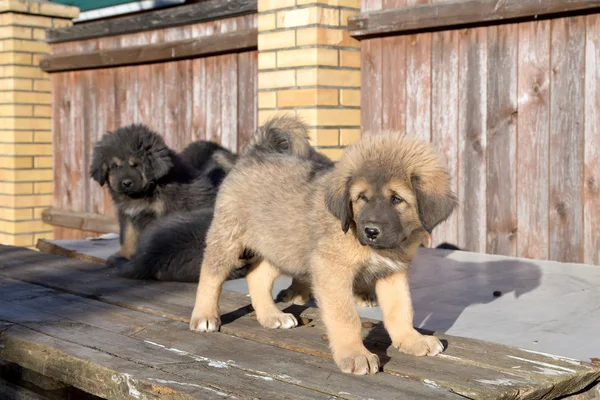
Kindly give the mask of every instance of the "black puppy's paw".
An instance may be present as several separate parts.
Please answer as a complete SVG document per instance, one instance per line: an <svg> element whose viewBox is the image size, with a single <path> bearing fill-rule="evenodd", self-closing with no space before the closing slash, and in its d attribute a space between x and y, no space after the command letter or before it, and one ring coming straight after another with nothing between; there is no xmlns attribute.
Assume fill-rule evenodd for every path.
<svg viewBox="0 0 600 400"><path fill-rule="evenodd" d="M115 255L111 255L106 261L105 263L107 267L119 269L124 264L129 261L128 260L128 259L124 257Z"/></svg>

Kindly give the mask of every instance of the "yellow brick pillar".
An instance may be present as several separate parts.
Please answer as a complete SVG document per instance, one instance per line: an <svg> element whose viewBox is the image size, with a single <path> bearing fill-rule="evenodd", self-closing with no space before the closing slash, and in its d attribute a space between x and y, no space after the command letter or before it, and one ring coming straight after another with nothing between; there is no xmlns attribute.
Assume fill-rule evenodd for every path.
<svg viewBox="0 0 600 400"><path fill-rule="evenodd" d="M69 26L72 18L79 16L78 8L40 1L24 0L0 0L0 244L24 246L34 246L39 237L51 237L52 229L41 221L41 210L51 205L52 197L51 92L49 76L39 69L39 59L49 53L49 47L45 41L46 28Z"/></svg>
<svg viewBox="0 0 600 400"><path fill-rule="evenodd" d="M258 0L258 54L259 124L274 114L286 112L298 115L310 126L312 143L320 151L335 160L339 159L343 147L355 141L360 136L360 45L358 41L350 37L347 30L348 17L360 12L360 0Z"/></svg>

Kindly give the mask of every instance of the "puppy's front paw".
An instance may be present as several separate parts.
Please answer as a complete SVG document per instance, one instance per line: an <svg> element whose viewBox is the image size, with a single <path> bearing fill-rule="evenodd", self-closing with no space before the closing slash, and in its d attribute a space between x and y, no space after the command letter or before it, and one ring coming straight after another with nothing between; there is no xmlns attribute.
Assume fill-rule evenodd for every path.
<svg viewBox="0 0 600 400"><path fill-rule="evenodd" d="M118 260L123 257L120 256L120 255L113 254L106 259L105 264L108 267L113 268L117 266L118 264Z"/></svg>
<svg viewBox="0 0 600 400"><path fill-rule="evenodd" d="M280 312L276 313L269 314L265 316L257 316L257 320L263 327L273 329L289 329L297 326L298 324L297 320L292 314Z"/></svg>
<svg viewBox="0 0 600 400"><path fill-rule="evenodd" d="M363 349L355 352L334 354L334 360L343 373L350 373L358 375L376 374L379 370L379 359L377 355L369 352L365 347Z"/></svg>
<svg viewBox="0 0 600 400"><path fill-rule="evenodd" d="M189 326L192 331L203 332L214 332L218 331L221 324L220 317L209 316L198 313L193 312L190 322Z"/></svg>
<svg viewBox="0 0 600 400"><path fill-rule="evenodd" d="M444 351L444 345L434 336L428 336L422 335L415 330L401 338L399 341L394 341L394 346L400 351L411 355L420 356L434 356Z"/></svg>
<svg viewBox="0 0 600 400"><path fill-rule="evenodd" d="M355 301L355 302L358 306L365 307L375 307L378 305L377 300L375 293L357 293L354 295Z"/></svg>
<svg viewBox="0 0 600 400"><path fill-rule="evenodd" d="M278 300L286 303L290 303L298 305L303 305L307 303L311 299L311 295L310 290L303 290L297 291L292 285L290 287L279 292L277 296Z"/></svg>

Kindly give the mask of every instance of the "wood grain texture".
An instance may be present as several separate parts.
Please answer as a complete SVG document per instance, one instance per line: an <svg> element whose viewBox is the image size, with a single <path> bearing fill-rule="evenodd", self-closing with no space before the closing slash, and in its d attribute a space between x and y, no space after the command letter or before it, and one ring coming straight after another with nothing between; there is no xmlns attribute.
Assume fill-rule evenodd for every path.
<svg viewBox="0 0 600 400"><path fill-rule="evenodd" d="M382 39L374 39L372 40L366 40L361 42L361 128L362 134L366 134L378 132L382 129L382 100L383 96L382 79Z"/></svg>
<svg viewBox="0 0 600 400"><path fill-rule="evenodd" d="M247 14L256 13L257 9L256 0L208 0L191 4L122 17L76 25L72 27L47 30L47 39L49 43L54 43L123 34L148 30L178 26Z"/></svg>
<svg viewBox="0 0 600 400"><path fill-rule="evenodd" d="M560 261L583 262L583 206L582 208L584 145L584 104L585 30L585 17L573 17L561 19L551 20L551 100L549 183L549 237L550 259Z"/></svg>
<svg viewBox="0 0 600 400"><path fill-rule="evenodd" d="M487 252L491 254L516 255L517 227L516 192L516 153L517 95L517 64L518 32L517 25L504 25L488 27L488 64L490 68L487 81L487 167L487 199L486 203L487 215Z"/></svg>
<svg viewBox="0 0 600 400"><path fill-rule="evenodd" d="M256 130L258 122L257 109L257 103L256 99L258 94L257 82L258 66L258 52L246 52L238 54L238 87L237 85L238 96L237 107L238 105L237 134L237 152L241 151L244 146Z"/></svg>
<svg viewBox="0 0 600 400"><path fill-rule="evenodd" d="M458 31L433 32L432 47L432 142L436 148L449 172L452 181L451 186L454 192L458 193L458 103L458 50ZM447 220L434 229L432 236L433 246L445 241L456 243L458 239L458 213L454 211Z"/></svg>
<svg viewBox="0 0 600 400"><path fill-rule="evenodd" d="M382 129L387 130L392 130L405 133L406 129L406 37L400 36L398 37L390 37L374 40L381 40L382 52L382 68L387 70L382 72L381 82L382 86L382 96L381 100L382 106Z"/></svg>
<svg viewBox="0 0 600 400"><path fill-rule="evenodd" d="M218 56L220 66L221 76L221 97L220 101L221 105L221 144L230 150L237 151L238 127L238 58L236 54Z"/></svg>
<svg viewBox="0 0 600 400"><path fill-rule="evenodd" d="M432 70L431 63L431 56L432 36L430 33L406 36L406 131L408 135L415 136L427 142L431 142L431 74Z"/></svg>
<svg viewBox="0 0 600 400"><path fill-rule="evenodd" d="M193 104L192 113L192 135L193 140L201 140L206 138L206 92L206 67L204 58L199 58L192 60L192 100Z"/></svg>
<svg viewBox="0 0 600 400"><path fill-rule="evenodd" d="M486 252L486 158L487 92L488 67L487 58L487 28L475 28L459 31L459 75L458 86L459 90L458 141L458 189L459 205L457 209L458 227L458 246L469 251Z"/></svg>
<svg viewBox="0 0 600 400"><path fill-rule="evenodd" d="M173 40L163 43L140 45L125 45L121 48L106 50L82 52L75 54L56 54L45 57L40 62L40 68L47 72L71 71L81 69L102 68L167 61L211 55L253 50L257 48L257 32L255 28L250 30L220 33L209 36L184 40ZM138 41L142 36L133 34L130 39ZM182 31L186 27L175 30Z"/></svg>
<svg viewBox="0 0 600 400"><path fill-rule="evenodd" d="M372 385L366 385L359 379L341 373L330 359L327 341L323 340L324 326L317 309L311 307L286 310L296 314L303 325L287 331L262 329L248 308L250 300L242 293L223 292L221 299L224 323L219 334L198 336L183 323L190 316L196 285L170 282L144 282L115 277L108 268L27 250L0 246L0 286L4 303L0 302L0 318L47 336L43 350L31 346L32 334L20 331L7 338L5 327L0 329L2 336L1 358L37 366L39 373L46 367L56 379L67 382L82 375L73 371L90 371L94 377L86 386L99 394L98 388L113 388L112 384L98 385L98 376L104 377L103 368L119 371L127 366L133 386L142 391L141 382L150 375L176 373L179 382L213 383L221 390L228 389L239 398L254 397L263 390L270 394L267 398L278 398L276 393L261 384L240 378L240 373L262 376L287 386L276 386L288 398L304 398L303 391L294 396L288 392L296 387L329 396L342 394L345 399L372 398L385 399L454 398L458 394L473 399L529 399L556 398L579 391L600 378L600 367L590 364L473 339L436 334L450 345L439 357L415 357L402 354L390 347L389 338L378 321L363 319L362 335L369 347L382 355L384 372L368 378ZM89 349L93 354L69 353L89 362L87 366L82 362L74 369L74 365L58 355L81 347ZM51 364L35 362L42 353ZM62 347L63 342L71 343L71 348ZM105 358L98 357L96 352L105 353ZM143 386L148 397L153 393ZM73 373L65 377L65 370ZM125 394L129 386L123 385Z"/></svg>
<svg viewBox="0 0 600 400"><path fill-rule="evenodd" d="M83 212L75 212L67 210L52 208L43 210L42 215L42 220L46 223L55 226L69 228L79 230L102 233L114 233L119 231L118 222L115 217L105 216L93 213Z"/></svg>
<svg viewBox="0 0 600 400"><path fill-rule="evenodd" d="M548 259L548 197L550 96L550 21L539 21L519 25L518 84L518 121L517 194L518 231L517 256L539 259Z"/></svg>
<svg viewBox="0 0 600 400"><path fill-rule="evenodd" d="M584 187L584 263L600 265L600 134L599 130L600 124L600 14L586 16L586 56L585 79L585 130L584 177L583 181Z"/></svg>
<svg viewBox="0 0 600 400"><path fill-rule="evenodd" d="M221 120L222 115L221 110L221 76L222 72L221 68L220 57L205 57L206 75L206 80L207 84L206 91L206 111L205 118L206 124L205 128L206 136L206 140L211 140L221 144L223 134Z"/></svg>
<svg viewBox="0 0 600 400"><path fill-rule="evenodd" d="M351 36L361 39L383 34L400 33L446 27L451 28L467 24L479 24L500 21L504 22L514 19L526 19L535 20L540 15L553 15L558 16L567 12L587 10L592 12L600 6L600 0L501 0L461 0L449 1L441 0L429 5L414 7L396 8L385 10L363 8L361 13L349 19L349 29Z"/></svg>

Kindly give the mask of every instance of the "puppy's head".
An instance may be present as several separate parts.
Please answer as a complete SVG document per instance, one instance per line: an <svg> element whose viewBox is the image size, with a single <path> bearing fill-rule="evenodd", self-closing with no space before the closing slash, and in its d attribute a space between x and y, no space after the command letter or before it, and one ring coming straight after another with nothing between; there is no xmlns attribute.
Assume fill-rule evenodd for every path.
<svg viewBox="0 0 600 400"><path fill-rule="evenodd" d="M108 182L111 191L131 197L141 196L152 190L158 180L166 175L173 166L170 150L159 135L152 131L147 126L134 124L120 128L114 131L106 133L95 146L90 169L90 176L102 186Z"/></svg>
<svg viewBox="0 0 600 400"><path fill-rule="evenodd" d="M344 233L354 226L359 243L378 249L393 249L401 246L418 232L431 232L433 228L446 219L452 212L456 204L456 198L451 189L449 175L429 145L418 140L391 133L384 133L374 136L364 136L354 145L348 148L343 157L335 167L333 175L333 183L327 194L327 207L340 220Z"/></svg>

